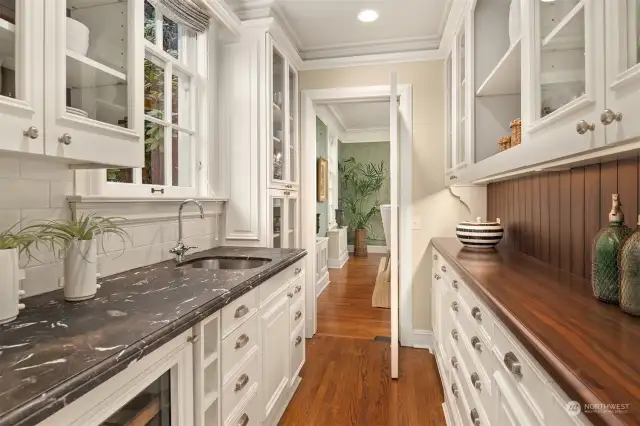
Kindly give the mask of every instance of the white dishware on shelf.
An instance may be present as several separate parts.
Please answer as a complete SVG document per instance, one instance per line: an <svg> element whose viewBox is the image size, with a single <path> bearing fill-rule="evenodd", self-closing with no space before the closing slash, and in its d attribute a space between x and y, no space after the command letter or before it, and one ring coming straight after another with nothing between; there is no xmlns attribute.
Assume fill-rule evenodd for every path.
<svg viewBox="0 0 640 426"><path fill-rule="evenodd" d="M80 109L67 106L66 109L67 113L83 117L88 117L88 112L85 111Z"/></svg>
<svg viewBox="0 0 640 426"><path fill-rule="evenodd" d="M66 20L66 45L68 49L81 55L86 56L89 46L89 36L90 32L87 26L71 18L67 17Z"/></svg>
<svg viewBox="0 0 640 426"><path fill-rule="evenodd" d="M282 105L283 99L283 93L281 92L275 92L273 96L273 102L279 107L283 106Z"/></svg>
<svg viewBox="0 0 640 426"><path fill-rule="evenodd" d="M283 131L281 130L275 130L274 135L276 139L282 140L283 136Z"/></svg>

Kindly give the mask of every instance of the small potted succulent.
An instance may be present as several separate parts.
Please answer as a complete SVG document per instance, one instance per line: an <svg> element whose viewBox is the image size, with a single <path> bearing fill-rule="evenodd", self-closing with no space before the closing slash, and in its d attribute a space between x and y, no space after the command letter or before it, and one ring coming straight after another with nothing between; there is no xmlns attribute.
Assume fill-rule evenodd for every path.
<svg viewBox="0 0 640 426"><path fill-rule="evenodd" d="M126 221L126 219L118 217L102 217L90 214L69 220L53 220L41 225L33 225L41 232L44 239L51 245L54 251L57 246L64 259L64 296L67 301L80 301L89 299L95 296L96 292L100 287L97 283L97 237L102 235L102 242L104 251L104 237L113 235L121 240L124 248L125 240L130 240L128 233L118 225L118 221Z"/></svg>
<svg viewBox="0 0 640 426"><path fill-rule="evenodd" d="M30 250L33 244L38 244L41 240L41 235L37 230L19 229L19 223L18 223L0 233L0 325L14 320L17 316L19 311L25 307L24 304L19 303L19 298L24 295L24 291L20 289L19 282L25 278L25 273L19 266L19 259L21 254L26 254L30 261L33 257Z"/></svg>

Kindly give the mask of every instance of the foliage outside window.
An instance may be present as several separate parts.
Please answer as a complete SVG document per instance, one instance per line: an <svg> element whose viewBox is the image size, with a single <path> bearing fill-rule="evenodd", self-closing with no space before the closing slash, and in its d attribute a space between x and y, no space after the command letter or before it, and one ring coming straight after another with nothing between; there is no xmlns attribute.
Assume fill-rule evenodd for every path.
<svg viewBox="0 0 640 426"><path fill-rule="evenodd" d="M108 169L107 174L107 182L165 186L195 187L195 143L197 139L195 113L195 90L196 76L193 70L197 69L196 52L196 33L162 15L147 1L145 1L144 16L145 57L144 62L144 136L145 166L141 169Z"/></svg>

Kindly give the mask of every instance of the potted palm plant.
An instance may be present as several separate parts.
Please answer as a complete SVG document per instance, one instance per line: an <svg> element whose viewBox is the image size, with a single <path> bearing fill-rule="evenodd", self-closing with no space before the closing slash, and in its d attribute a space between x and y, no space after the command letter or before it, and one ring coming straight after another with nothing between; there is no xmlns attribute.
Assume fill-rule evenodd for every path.
<svg viewBox="0 0 640 426"><path fill-rule="evenodd" d="M35 230L31 230L23 229L18 231L19 223L16 224L0 233L0 325L14 320L17 316L19 311L25 307L24 304L19 303L19 298L24 295L24 291L20 289L19 284L25 277L24 271L19 266L19 260L20 254L26 254L30 261L33 257L30 250L33 244L37 244L41 239L40 233Z"/></svg>
<svg viewBox="0 0 640 426"><path fill-rule="evenodd" d="M118 221L126 221L126 219L117 217L102 217L91 214L68 220L53 220L41 225L36 225L32 227L39 229L43 237L51 246L54 251L57 247L64 258L64 296L67 301L80 301L89 299L95 296L96 292L100 287L97 283L97 237L102 235L102 243L104 251L104 237L113 235L121 240L124 248L125 241L130 239L128 233L118 225Z"/></svg>
<svg viewBox="0 0 640 426"><path fill-rule="evenodd" d="M343 207L349 228L354 229L354 256L367 256L367 232L371 232L371 219L380 212L380 202L377 197L387 178L384 160L377 164L370 162L366 164L358 163L353 156L339 163L338 168L340 179L340 187L341 193L340 202Z"/></svg>

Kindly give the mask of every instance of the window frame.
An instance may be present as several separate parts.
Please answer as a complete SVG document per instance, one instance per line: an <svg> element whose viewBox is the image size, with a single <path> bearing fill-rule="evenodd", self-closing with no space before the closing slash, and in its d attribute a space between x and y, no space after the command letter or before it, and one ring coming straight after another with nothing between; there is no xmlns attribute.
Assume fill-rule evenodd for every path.
<svg viewBox="0 0 640 426"><path fill-rule="evenodd" d="M204 122L208 114L208 103L205 95L208 91L209 51L208 46L209 30L199 34L190 33L179 24L179 60L172 56L163 49L163 15L155 9L155 43L144 38L144 31L137 31L144 40L139 60L144 62L147 58L164 70L164 117L160 119L147 115L144 110L133 112L141 117L135 129L140 136L140 149L147 149L144 140L146 133L146 122L150 121L164 127L164 185L142 183L142 168L133 168L133 183L107 181L107 169L100 170L97 186L92 185L96 190L91 192L101 196L124 197L187 197L206 196L207 169L203 164L208 155L207 139L207 127ZM172 186L172 153L173 143L172 134L174 130L184 134L188 134L190 138L190 186ZM189 78L188 123L186 127L179 121L174 125L172 118L172 79L174 75ZM135 94L144 100L144 76L140 76L141 81L140 90ZM180 104L181 111L185 108Z"/></svg>

